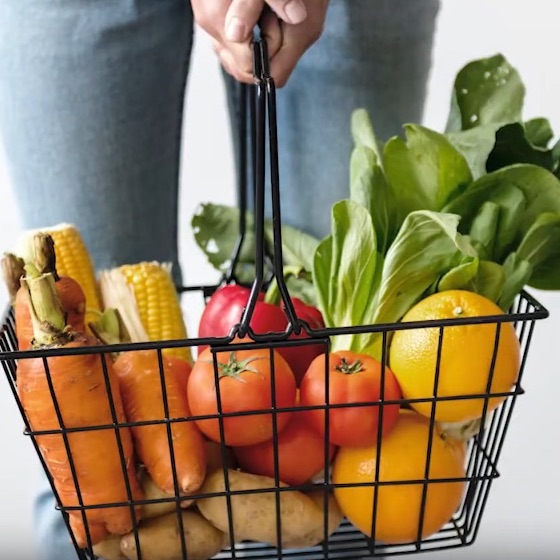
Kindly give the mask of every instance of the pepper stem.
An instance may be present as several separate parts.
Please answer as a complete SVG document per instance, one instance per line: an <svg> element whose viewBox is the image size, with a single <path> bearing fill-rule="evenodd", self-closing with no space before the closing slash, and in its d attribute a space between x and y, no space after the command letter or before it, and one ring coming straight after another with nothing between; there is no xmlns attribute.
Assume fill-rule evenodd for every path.
<svg viewBox="0 0 560 560"><path fill-rule="evenodd" d="M342 357L340 363L334 368L338 371L344 374L350 375L363 371L363 364L360 360L356 360L352 362L347 361L346 358Z"/></svg>
<svg viewBox="0 0 560 560"><path fill-rule="evenodd" d="M40 274L30 271L21 280L21 284L30 296L28 302L33 328L34 338L32 343L34 348L55 345L62 345L72 340L72 333L66 322L65 316L57 292L54 278L51 273Z"/></svg>
<svg viewBox="0 0 560 560"><path fill-rule="evenodd" d="M40 273L51 273L53 276L56 283L60 278L56 270L56 256L54 246L54 241L50 234L39 232L33 236L33 246L34 262Z"/></svg>
<svg viewBox="0 0 560 560"><path fill-rule="evenodd" d="M270 304L275 305L279 305L281 301L281 295L276 277L274 277L269 286L265 295L264 302ZM283 269L283 278L285 283L291 277L300 277L306 270L301 266L290 265L292 266L285 266Z"/></svg>
<svg viewBox="0 0 560 560"><path fill-rule="evenodd" d="M2 274L4 282L8 291L11 302L14 303L18 291L20 287L20 279L25 275L24 260L11 253L5 253L1 262Z"/></svg>

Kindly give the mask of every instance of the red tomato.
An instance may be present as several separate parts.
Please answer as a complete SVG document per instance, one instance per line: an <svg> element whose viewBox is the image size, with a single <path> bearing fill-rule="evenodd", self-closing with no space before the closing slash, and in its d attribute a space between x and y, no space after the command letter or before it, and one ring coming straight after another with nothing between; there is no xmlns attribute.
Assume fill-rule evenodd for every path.
<svg viewBox="0 0 560 560"><path fill-rule="evenodd" d="M368 402L379 402L381 398L381 378L382 364L370 356L349 351L340 351L329 354L329 404L352 404ZM372 445L377 441L380 410L382 418L382 435L388 433L398 420L400 404L329 408L329 442L338 446L347 446L358 447ZM311 363L302 381L300 392L302 406L318 406L326 404L325 387L326 357L323 353ZM402 398L401 390L396 378L390 369L385 367L384 400L397 400ZM307 412L310 424L320 434L325 437L325 409L315 409Z"/></svg>
<svg viewBox="0 0 560 560"><path fill-rule="evenodd" d="M271 357L269 349L245 350L239 345L233 345L231 351L221 352L216 355L219 366L219 379L221 410L223 414L272 409ZM212 354L210 349L206 349L197 359L189 376L187 390L189 408L192 416L218 415L218 403ZM273 434L272 412L268 413L223 417L225 444L229 446L240 446L256 444L271 438ZM293 407L296 399L296 382L292 371L287 363L278 352L274 350L274 371L276 408ZM195 420L199 428L209 439L221 443L219 418ZM277 427L279 431L286 425L292 413L287 412L277 415Z"/></svg>
<svg viewBox="0 0 560 560"><path fill-rule="evenodd" d="M304 484L309 481L325 468L325 439L306 422L306 412L293 412L293 414L285 427L278 435L277 441L278 447L278 476L280 481L293 486ZM245 472L274 478L275 474L274 449L274 440L271 439L257 445L233 448L233 451L239 465ZM334 456L335 445L329 444L329 461ZM285 413L282 413L277 415L279 419Z"/></svg>

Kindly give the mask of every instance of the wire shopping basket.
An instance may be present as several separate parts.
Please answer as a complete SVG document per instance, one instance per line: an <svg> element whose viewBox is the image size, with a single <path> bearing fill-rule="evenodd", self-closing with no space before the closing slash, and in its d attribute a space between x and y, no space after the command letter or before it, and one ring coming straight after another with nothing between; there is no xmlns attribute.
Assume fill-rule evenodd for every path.
<svg viewBox="0 0 560 560"><path fill-rule="evenodd" d="M509 313L441 320L418 320L400 323L316 328L299 316L283 276L275 85L268 72L266 41L255 39L255 87L241 86L239 151L242 165L248 159L247 138L251 139L254 195L255 277L239 323L225 336L158 342L106 344L69 348L19 350L13 311L10 307L3 320L0 338L0 361L29 436L49 479L78 558L131 558L141 560L274 559L287 558L322 559L333 558L348 559L406 554L468 546L475 541L493 481L499 476L498 463L517 397L523 393L521 381L536 320L547 318L549 312L528 293L522 291ZM57 360L71 360L84 355L99 361L112 421L103 425L87 424L68 426L53 380ZM210 346L209 359L217 405L216 414L174 416L165 371L165 350L172 348L199 348ZM111 378L114 355L150 352L158 364L163 413L160 418L137 422L126 421L119 413L120 399ZM476 393L445 395L441 371L448 333L477 327L490 335L490 362L484 389ZM417 331L434 333L433 387L421 398L404 398L393 389L389 356L398 334ZM356 392L357 402L335 403L336 390L330 382L334 368L350 377L364 366L347 355L333 366L332 339L355 334L376 334L379 348L378 397L369 399ZM138 495L129 431L159 427L166 438L160 454L169 454L173 492L149 498ZM118 470L113 477L124 488L120 502L97 498L84 491L78 456L91 443L110 440L118 453ZM224 411L225 392L221 367L241 352L246 357L254 353L267 368L268 375L252 367L249 357L242 367L263 380L260 391L267 392L271 405L236 411ZM178 447L180 426L200 426L206 421L219 445L212 468L208 459L203 479L189 493L182 491L185 473ZM304 480L284 480L282 438L289 415L312 415L319 428L321 447L317 451L316 439L304 440L292 462L301 467L314 454L320 460L313 474ZM26 361L41 365L59 427L46 429L31 427L17 379ZM300 353L312 347L318 365L315 378L324 380L322 404L303 402L303 385L296 403L296 388L285 380L286 362L279 351L288 348ZM228 441L228 434L250 431L251 423L269 431L267 446L257 449L257 461L267 455L272 469L267 476L248 476ZM252 318L263 287L273 281L277 283L288 325L284 331L259 333L252 326ZM234 270L247 232L247 166L239 165L239 234L229 270L219 285L239 283ZM514 335L518 347L516 377L507 389L495 390L494 375L501 357L501 342ZM72 477L63 485L55 484L47 440L63 447ZM440 422L436 411L464 407L476 401L479 412L474 423ZM375 427L374 440L360 446L331 445L335 432L354 437L364 425ZM267 160L269 164L274 238L273 247L266 245L264 234ZM205 303L219 286L181 287L184 298L202 298ZM99 523L118 525L116 519L125 520L123 529L102 540L115 546L100 548ZM164 507L166 516L145 518L147 506ZM341 429L338 420L346 413L355 423ZM454 434L467 430L469 435L455 441ZM473 355L484 350L472 347ZM96 450L102 458L105 449Z"/></svg>

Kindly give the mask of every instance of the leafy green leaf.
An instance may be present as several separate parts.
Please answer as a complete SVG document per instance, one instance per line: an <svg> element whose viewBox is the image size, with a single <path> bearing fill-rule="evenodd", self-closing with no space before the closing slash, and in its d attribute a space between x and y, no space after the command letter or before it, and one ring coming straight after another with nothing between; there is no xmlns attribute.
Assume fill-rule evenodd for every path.
<svg viewBox="0 0 560 560"><path fill-rule="evenodd" d="M546 212L560 212L560 180L544 168L528 164L517 164L499 170L482 177L470 184L466 190L449 204L444 207L443 211L459 214L462 218L460 230L466 234L480 206L486 201L492 201L500 206L500 220L494 250L494 261L501 262L503 258L513 250L541 213Z"/></svg>
<svg viewBox="0 0 560 560"><path fill-rule="evenodd" d="M457 74L454 85L449 117L446 127L446 132L455 132L491 123L498 123L503 124L521 120L522 111L525 94L525 87L518 73L500 53L490 57L472 61L463 67Z"/></svg>
<svg viewBox="0 0 560 560"><path fill-rule="evenodd" d="M505 311L509 310L515 299L527 283L532 275L532 267L530 263L520 257L516 252L512 252L504 262L503 267L506 279L503 287L502 294L498 302L499 307Z"/></svg>
<svg viewBox="0 0 560 560"><path fill-rule="evenodd" d="M438 291L455 289L466 290L474 292L484 296L497 303L501 295L505 281L505 273L502 266L491 261L483 260L474 260L469 262L461 264L449 271L440 281L438 287Z"/></svg>
<svg viewBox="0 0 560 560"><path fill-rule="evenodd" d="M294 266L300 266L308 271L312 271L313 267L313 256L319 244L319 240L308 234L292 227L288 225L283 225L281 230L283 259L285 265ZM267 220L265 224L265 234L271 246L273 242L273 230L272 223Z"/></svg>
<svg viewBox="0 0 560 560"><path fill-rule="evenodd" d="M473 179L469 167L465 159L442 134L418 125L405 125L406 142L398 137L390 138L385 147L384 157L386 177L395 195L402 219L409 213L416 210L439 210L450 198L463 189Z"/></svg>
<svg viewBox="0 0 560 560"><path fill-rule="evenodd" d="M286 282L286 283L290 296L298 298L305 303L317 307L318 305L318 296L313 282L310 280L299 278L289 277Z"/></svg>
<svg viewBox="0 0 560 560"><path fill-rule="evenodd" d="M476 252L465 237L458 233L459 216L429 211L415 211L407 216L386 256L383 268L379 287L371 314L364 317L365 324L372 324L398 322L414 303L421 299L425 292L447 272L460 264L466 264L477 259ZM358 351L370 352L375 356L380 357L380 333L361 335L355 347Z"/></svg>
<svg viewBox="0 0 560 560"><path fill-rule="evenodd" d="M333 268L334 255L333 252L333 238L331 234L321 241L315 252L314 257L313 277L317 294L318 306L322 314L326 326L335 326L332 306L334 298L333 284L331 282L331 272Z"/></svg>
<svg viewBox="0 0 560 560"><path fill-rule="evenodd" d="M375 292L376 246L375 232L370 214L363 206L350 200L343 200L334 204L332 210L332 234L321 242L315 254L313 275L319 297L320 308L322 312L327 326L354 326L363 324L364 314L371 304L370 300ZM332 349L353 349L354 337L349 335L334 338Z"/></svg>
<svg viewBox="0 0 560 560"><path fill-rule="evenodd" d="M531 264L532 272L528 284L534 288L548 290L560 290L560 213L545 212L539 215L522 240L517 250L517 254L519 258Z"/></svg>
<svg viewBox="0 0 560 560"><path fill-rule="evenodd" d="M489 123L478 127L460 131L447 133L446 136L450 142L463 156L467 162L472 174L474 180L487 173L486 164L489 155L494 148L496 132L502 125L494 123Z"/></svg>
<svg viewBox="0 0 560 560"><path fill-rule="evenodd" d="M525 135L529 143L536 147L547 148L549 143L554 138L554 133L548 119L544 118L534 118L525 122Z"/></svg>
<svg viewBox="0 0 560 560"><path fill-rule="evenodd" d="M444 274L437 284L437 291L444 291L454 289L467 289L472 290L474 286L474 280L477 275L479 264L478 259L471 259L466 262L459 264Z"/></svg>
<svg viewBox="0 0 560 560"><path fill-rule="evenodd" d="M196 243L205 254L213 267L222 272L226 270L229 265L238 236L240 211L237 207L209 203L200 205L191 222ZM300 266L311 272L313 265L313 255L319 243L316 238L285 224L282 228L282 245L284 265ZM253 214L247 211L246 218L246 233L239 260L241 268L253 269L255 260L255 243ZM271 220L266 220L265 225L265 241L271 248L273 240L273 230Z"/></svg>
<svg viewBox="0 0 560 560"><path fill-rule="evenodd" d="M500 212L500 208L495 202L489 201L485 201L479 209L472 222L470 227L469 234L472 243L476 246L479 256L483 258L491 258L494 252L494 245L498 227Z"/></svg>
<svg viewBox="0 0 560 560"><path fill-rule="evenodd" d="M492 261L482 260L479 264L476 276L473 283L473 291L497 303L502 294L506 279L505 271L501 265Z"/></svg>
<svg viewBox="0 0 560 560"><path fill-rule="evenodd" d="M382 156L379 146L379 142L376 137L372 123L369 114L366 109L362 108L353 111L351 117L351 132L355 147L366 147L373 151L376 157L376 163L383 167Z"/></svg>
<svg viewBox="0 0 560 560"><path fill-rule="evenodd" d="M383 171L377 162L377 158L372 149L365 146L357 146L352 153L350 167L350 198L364 206L371 214L377 238L378 250L383 255L393 240L399 225L394 194L386 180Z"/></svg>
<svg viewBox="0 0 560 560"><path fill-rule="evenodd" d="M524 163L537 165L549 170L553 170L553 162L552 151L545 148L532 145L527 138L525 129L521 123L510 123L500 128L496 133L496 140L493 148L487 159L486 166L487 171L491 172L509 165L519 163Z"/></svg>
<svg viewBox="0 0 560 560"><path fill-rule="evenodd" d="M222 272L228 268L239 233L239 222L240 212L238 208L222 205L207 203L199 206L191 221L195 241L199 247L205 254L210 264L216 269ZM240 261L244 263L254 263L255 253L255 245L252 216L248 212L246 238L240 256Z"/></svg>

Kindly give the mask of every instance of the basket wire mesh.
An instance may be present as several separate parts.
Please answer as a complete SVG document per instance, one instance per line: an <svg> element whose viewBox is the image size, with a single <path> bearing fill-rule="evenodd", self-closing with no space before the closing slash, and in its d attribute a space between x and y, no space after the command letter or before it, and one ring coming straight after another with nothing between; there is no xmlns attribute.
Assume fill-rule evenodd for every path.
<svg viewBox="0 0 560 560"><path fill-rule="evenodd" d="M0 334L0 361L25 427L24 434L29 436L48 478L79 560L95 558L86 513L103 508L130 508L138 560L143 558L137 529L140 522L136 507L149 503L175 503L181 558L190 559L181 504L187 498L179 492L172 428L175 423L215 419L219 422L225 492L213 494L225 497L228 521L227 543L214 559L250 558L257 559L300 558L310 560L333 558L347 559L399 555L468 546L476 540L493 481L499 477L498 463L517 398L524 392L521 384L536 320L547 318L548 312L530 293L522 292L508 314L497 316L315 329L298 317L283 277L277 127L274 83L269 74L266 41L258 36L254 40L255 86L240 85L238 177L240 217L239 234L229 268L219 284L214 286L189 286L179 288L188 307L190 300L203 304L221 284L238 282L235 269L247 232L248 176L246 163L251 155L255 221L255 278L248 303L238 323L227 336L218 338L193 338L173 341L102 345L91 348L68 348L19 351L12 308L5 311ZM371 536L376 534L378 492L386 485L413 484L422 485L422 501L416 540L405 544L384 544L366 536L345 519L333 535L329 526L329 497L335 486L327 474L323 479L297 486L281 484L279 477L278 436L278 414L299 410L303 407L281 408L277 406L275 385L276 349L289 346L320 345L326 357L325 378L329 376L329 354L332 337L361 333L380 333L382 340L381 401L354 403L353 407L379 411L378 456L382 453L383 406L394 404L409 406L411 401L384 399L385 374L390 336L399 329L432 328L439 331L438 354L432 397L418 400L432 404L431 425L435 423L435 404L451 397L438 397L439 365L446 327L474 324L495 324L494 352L485 393L457 396L453 400L478 398L485 400L480 428L468 442L465 478L430 479L430 461L433 433L429 437L424 477L414 480L380 480L380 460L376 465L374 478L368 483L337 485L374 488ZM320 543L304 548L275 547L271 543L239 542L234 532L232 499L236 496L268 492L275 496L275 542L284 542L280 500L284 492L323 491L323 537ZM101 426L66 427L50 374L51 359L76 354L97 354L101 359L113 423ZM270 488L254 490L231 490L228 472L228 450L224 444L224 422L229 416L272 415L275 476ZM195 347L211 346L219 414L184 418L170 417L163 363L163 351L168 348ZM108 364L114 353L145 350L158 353L164 418L143 422L119 422L110 385ZM120 503L85 504L79 485L71 449L72 434L111 430L115 433L128 499ZM166 427L176 495L155 500L134 500L128 477L121 431L144 425L161 425ZM268 349L272 371L271 380L272 408L232 413L222 411L217 354L231 351L239 337L245 350ZM18 362L29 359L42 360L60 427L54 430L34 431L28 421L18 393L17 378ZM425 509L429 485L464 481L465 492L460 506L451 520L441 530L427 538L422 538ZM501 330L504 323L513 323L521 346L520 376L510 392L490 393ZM76 489L77 505L63 505L38 444L42 436L57 436L63 439ZM253 331L250 324L259 293L273 277L277 282L289 324L285 332L260 334ZM274 238L273 248L266 247L264 232L267 158L269 162ZM69 520L71 515L80 517L86 529L87 547L79 547ZM325 439L329 440L329 412L340 406L329 402L329 385L326 381L325 406ZM498 408L488 411L489 398L499 396L506 398ZM328 474L331 461L328 445L324 445L324 472ZM208 499L208 494L193 494L188 499ZM309 336L302 339L288 338L303 331Z"/></svg>

